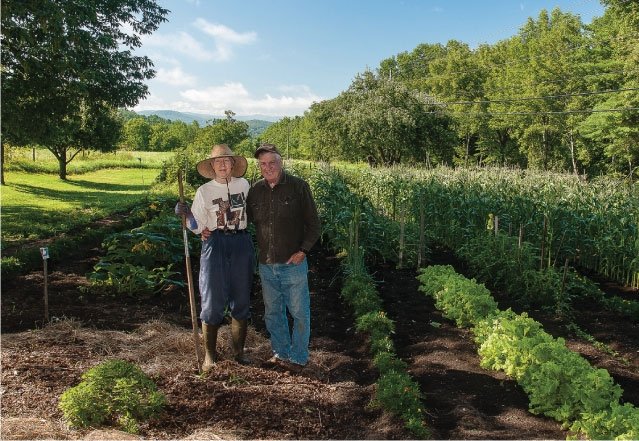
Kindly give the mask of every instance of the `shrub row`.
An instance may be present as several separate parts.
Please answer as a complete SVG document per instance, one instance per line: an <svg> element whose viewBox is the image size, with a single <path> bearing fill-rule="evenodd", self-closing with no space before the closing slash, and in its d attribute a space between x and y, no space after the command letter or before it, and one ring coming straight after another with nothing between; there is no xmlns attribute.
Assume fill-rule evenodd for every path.
<svg viewBox="0 0 639 441"><path fill-rule="evenodd" d="M405 427L420 439L428 438L431 434L423 422L422 395L418 385L406 371L407 367L405 362L397 358L391 336L394 331L394 322L386 315L381 306L382 302L377 292L372 277L365 271L361 256L351 254L344 261L344 269L345 279L341 293L345 301L350 304L354 311L357 331L368 334L370 341L370 350L373 357L374 363L380 374L377 384L375 400L377 404L405 420Z"/></svg>
<svg viewBox="0 0 639 441"><path fill-rule="evenodd" d="M628 403L620 404L622 389L613 380L606 370L594 368L582 357L566 348L564 339L553 337L543 330L541 324L524 314L517 315L512 310L501 311L487 298L491 295L484 287L457 274L451 266L431 266L420 271L418 278L421 284L419 289L435 299L437 307L443 309L447 318L454 320L458 325L472 328L480 357L482 367L503 371L518 382L529 397L531 412L552 417L576 434L581 433L592 439L637 439L639 435L639 409Z"/></svg>

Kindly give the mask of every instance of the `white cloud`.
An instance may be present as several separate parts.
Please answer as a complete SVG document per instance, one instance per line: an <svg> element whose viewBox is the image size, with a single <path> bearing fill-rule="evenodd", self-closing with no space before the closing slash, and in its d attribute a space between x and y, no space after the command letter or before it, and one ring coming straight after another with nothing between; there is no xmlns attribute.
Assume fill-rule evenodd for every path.
<svg viewBox="0 0 639 441"><path fill-rule="evenodd" d="M216 55L202 46L202 44L195 39L189 34L185 32L181 32L174 34L161 34L155 33L144 37L142 44L178 52L200 61L206 61L216 59Z"/></svg>
<svg viewBox="0 0 639 441"><path fill-rule="evenodd" d="M202 18L197 18L194 23L194 26L213 38L215 46L214 60L219 61L226 61L232 57L234 45L245 45L254 43L257 39L257 34L254 32L239 33L223 25L219 24L211 23Z"/></svg>
<svg viewBox="0 0 639 441"><path fill-rule="evenodd" d="M184 72L180 66L176 66L168 69L164 68L158 68L155 80L173 86L181 86L190 87L194 86L197 82L196 77L195 77Z"/></svg>
<svg viewBox="0 0 639 441"><path fill-rule="evenodd" d="M190 103L190 111L213 114L222 114L226 110L231 110L239 115L262 114L272 116L288 116L301 115L314 102L323 100L322 98L312 93L307 86L281 86L282 90L294 91L297 93L283 94L277 97L267 93L264 97L253 97L241 83L230 82L220 86L210 87L203 89L189 89L180 93L183 99Z"/></svg>
<svg viewBox="0 0 639 441"><path fill-rule="evenodd" d="M134 111L153 110L171 110L187 112L192 112L193 110L191 103L184 101L168 101L158 95L151 93L148 97L138 103L133 109Z"/></svg>

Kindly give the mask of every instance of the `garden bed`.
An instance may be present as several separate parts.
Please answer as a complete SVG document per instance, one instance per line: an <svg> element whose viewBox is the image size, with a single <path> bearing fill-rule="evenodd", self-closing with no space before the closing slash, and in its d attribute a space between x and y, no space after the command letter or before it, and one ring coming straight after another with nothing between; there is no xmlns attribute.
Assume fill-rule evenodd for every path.
<svg viewBox="0 0 639 441"><path fill-rule="evenodd" d="M43 275L38 271L2 281L2 439L66 439L97 438L92 430L72 431L63 426L57 404L61 392L78 383L83 372L105 359L119 357L138 363L156 382L170 403L161 418L142 425L143 439L200 439L205 438L276 439L411 439L402 421L371 405L377 376L369 355L366 337L356 333L352 315L339 296L341 281L339 260L330 252L319 246L309 255L312 311L311 362L300 374L267 364L270 353L262 316L263 310L257 277L252 302L253 316L247 345L254 364L246 367L225 359L206 379L196 374L187 291L175 289L145 299L96 297L81 293L87 283L85 275L98 260L96 248L63 262L49 262L49 311L53 324L43 327ZM567 435L554 420L529 414L525 393L501 373L481 369L471 334L442 318L430 299L418 292L414 270L396 270L388 266L371 269L386 311L396 324L395 348L424 393L425 421L435 439L559 439ZM566 337L570 348L583 354L594 366L606 368L625 391L623 400L639 405L639 324L581 305L575 316L580 327L617 352L615 356L569 334L562 323L538 311L529 312L553 335ZM433 263L455 263L447 252L434 252ZM223 355L230 353L225 337L220 340Z"/></svg>

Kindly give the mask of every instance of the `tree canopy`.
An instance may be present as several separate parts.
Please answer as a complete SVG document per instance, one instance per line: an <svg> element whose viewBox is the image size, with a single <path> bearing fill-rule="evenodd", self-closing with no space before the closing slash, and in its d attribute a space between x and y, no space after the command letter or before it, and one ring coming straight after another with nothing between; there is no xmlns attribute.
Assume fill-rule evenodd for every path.
<svg viewBox="0 0 639 441"><path fill-rule="evenodd" d="M84 1L58 0L9 0L2 2L2 124L3 142L44 145L56 156L60 165L60 177L66 180L66 165L82 148L115 149L119 130L112 130L119 124L115 110L119 107L131 107L148 94L145 81L155 76L149 57L133 55L132 51L141 46L140 36L151 33L157 29L169 11L157 5L154 0L88 0Z"/></svg>
<svg viewBox="0 0 639 441"><path fill-rule="evenodd" d="M492 45L484 44L473 50L463 42L452 40L445 44L424 44L381 61L376 71L357 75L348 90L335 98L312 104L300 124L300 151L310 151L309 158L363 160L370 156L380 163L413 162L452 163L465 166L492 164L589 174L609 173L633 177L639 174L639 3L620 0L605 0L605 14L586 26L579 16L556 8L551 11L542 10L537 17L530 17L515 35Z"/></svg>

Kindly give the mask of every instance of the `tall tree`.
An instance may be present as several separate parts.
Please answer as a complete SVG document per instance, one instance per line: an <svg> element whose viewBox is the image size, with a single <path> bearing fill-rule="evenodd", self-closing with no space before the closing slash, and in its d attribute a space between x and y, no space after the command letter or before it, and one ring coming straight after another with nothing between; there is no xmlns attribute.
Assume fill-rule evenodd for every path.
<svg viewBox="0 0 639 441"><path fill-rule="evenodd" d="M379 77L370 72L357 76L345 94L352 105L345 118L351 145L357 146L359 151L366 156L371 156L377 163L389 165L409 161L429 162L433 159L437 162L446 162L452 157L450 119L432 104L430 97L409 88L400 82Z"/></svg>
<svg viewBox="0 0 639 441"><path fill-rule="evenodd" d="M304 117L303 132L301 136L301 142L311 159L329 162L332 159L343 159L348 157L348 152L354 152L355 148L349 144L345 117L350 107L343 93L335 98L313 103L305 113Z"/></svg>
<svg viewBox="0 0 639 441"><path fill-rule="evenodd" d="M96 145L91 134L105 135L115 123L113 109L120 107L132 107L149 92L144 82L155 75L149 57L132 55L132 50L141 46L140 36L154 32L169 11L157 5L155 0L7 0L2 3L2 69L1 73L2 109L2 141L20 145L33 143L45 146L58 158L60 179L66 179L66 166L81 150L90 147L113 150L118 139L102 137L102 142Z"/></svg>
<svg viewBox="0 0 639 441"><path fill-rule="evenodd" d="M515 130L522 150L526 153L529 166L545 169L565 169L570 167L570 155L565 136L570 130L568 116L570 96L584 91L583 72L578 68L583 65L587 51L581 50L586 43L583 34L584 28L579 16L554 9L550 14L543 9L536 20L530 19L519 32L519 40L522 45L522 57L515 60L518 67L514 70L519 72L518 81L514 79L513 85L519 85L522 100L512 102L509 111L522 114L517 120ZM578 101L572 101L572 105L578 105Z"/></svg>
<svg viewBox="0 0 639 441"><path fill-rule="evenodd" d="M509 39L500 42L493 46L482 45L477 52L478 61L485 71L486 75L483 85L484 97L488 103L487 110L487 123L483 125L478 143L478 148L482 163L506 166L511 165L523 166L526 160L519 152L518 145L513 135L516 116L508 114L508 101L502 101L508 99L515 89L509 86L509 82L515 80L520 73L510 61L516 59L520 45L516 39Z"/></svg>
<svg viewBox="0 0 639 441"><path fill-rule="evenodd" d="M145 117L138 116L129 120L124 123L123 128L122 143L126 149L130 150L145 151L149 150L151 131L151 126L148 122Z"/></svg>
<svg viewBox="0 0 639 441"><path fill-rule="evenodd" d="M456 156L458 161L468 167L471 157L475 156L475 144L481 127L486 124L486 117L484 111L487 106L483 100L483 84L485 80L485 73L478 61L478 56L465 44L451 39L446 46L446 55L432 61L429 67L430 75L427 79L429 93L435 96L437 101L448 103L445 107L455 120L455 125L461 145Z"/></svg>
<svg viewBox="0 0 639 441"><path fill-rule="evenodd" d="M621 0L603 0L608 7L604 15L593 22L593 45L598 48L597 67L601 73L599 80L602 89L615 90L620 92L602 95L595 105L597 112L592 114L581 126L584 135L596 145L604 146L601 153L607 160L607 171L626 174L630 179L639 177L639 102L639 46L638 42L639 19L639 3Z"/></svg>
<svg viewBox="0 0 639 441"><path fill-rule="evenodd" d="M291 157L296 158L300 158L305 157L304 152L300 151L300 129L302 117L297 116L292 118L286 117L268 126L260 136L260 141L272 143L278 146L283 155L287 158Z"/></svg>
<svg viewBox="0 0 639 441"><path fill-rule="evenodd" d="M232 148L239 144L244 140L249 137L248 126L246 122L234 120L235 113L230 110L225 111L226 118L214 121L210 124L200 129L197 133L193 142L188 148L199 153L204 157L209 154L213 145L223 143L227 144Z"/></svg>

